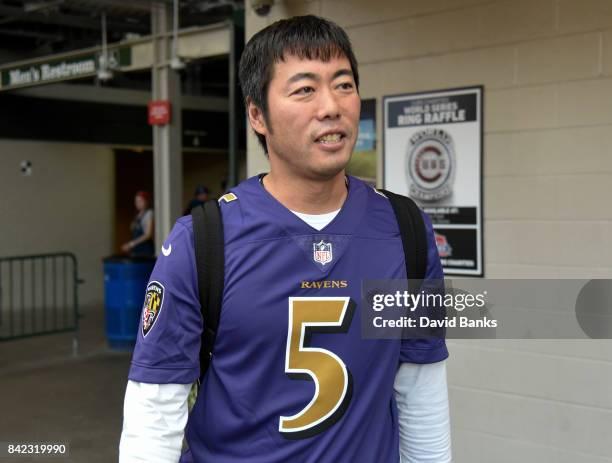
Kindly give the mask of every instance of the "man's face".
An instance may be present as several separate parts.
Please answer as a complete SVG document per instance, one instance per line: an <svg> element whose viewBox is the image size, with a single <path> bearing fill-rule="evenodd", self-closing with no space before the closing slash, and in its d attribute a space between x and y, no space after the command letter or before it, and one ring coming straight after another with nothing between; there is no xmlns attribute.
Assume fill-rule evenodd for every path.
<svg viewBox="0 0 612 463"><path fill-rule="evenodd" d="M268 90L268 124L259 111L259 123L253 123L254 128L265 135L272 166L301 177L318 180L332 178L344 169L348 162L357 139L360 110L360 101L348 59L344 56L333 58L326 62L318 60L304 60L292 55L286 55L284 60L275 64L272 78ZM249 110L253 122L253 111Z"/></svg>

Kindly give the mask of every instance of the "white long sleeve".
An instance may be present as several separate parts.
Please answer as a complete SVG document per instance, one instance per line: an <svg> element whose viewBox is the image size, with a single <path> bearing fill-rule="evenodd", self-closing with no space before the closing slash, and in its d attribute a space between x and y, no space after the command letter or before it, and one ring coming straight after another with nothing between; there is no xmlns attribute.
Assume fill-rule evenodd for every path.
<svg viewBox="0 0 612 463"><path fill-rule="evenodd" d="M446 361L430 364L420 364L402 363L397 372L394 385L394 389L398 410L400 441L400 454L402 463L451 463L450 423L446 371Z"/></svg>
<svg viewBox="0 0 612 463"><path fill-rule="evenodd" d="M124 404L124 420L119 451L119 463L175 463L179 461L181 452L184 431L188 416L188 406L187 402L191 386L190 384L152 384L136 382L130 380L127 385Z"/></svg>

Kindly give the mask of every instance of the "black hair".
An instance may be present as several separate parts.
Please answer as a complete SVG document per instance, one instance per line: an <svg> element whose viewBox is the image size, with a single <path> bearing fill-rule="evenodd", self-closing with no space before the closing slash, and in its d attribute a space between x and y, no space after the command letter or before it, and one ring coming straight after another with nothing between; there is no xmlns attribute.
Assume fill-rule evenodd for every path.
<svg viewBox="0 0 612 463"><path fill-rule="evenodd" d="M348 36L342 28L333 22L313 15L298 16L278 21L257 32L247 43L241 57L239 67L239 79L247 112L249 101L261 109L265 121L269 127L268 89L272 76L274 64L284 59L285 53L304 59L312 60L316 59L326 62L333 58L344 56L349 60L355 83L358 90L359 86L358 66ZM264 136L256 132L259 141L267 155L267 144Z"/></svg>

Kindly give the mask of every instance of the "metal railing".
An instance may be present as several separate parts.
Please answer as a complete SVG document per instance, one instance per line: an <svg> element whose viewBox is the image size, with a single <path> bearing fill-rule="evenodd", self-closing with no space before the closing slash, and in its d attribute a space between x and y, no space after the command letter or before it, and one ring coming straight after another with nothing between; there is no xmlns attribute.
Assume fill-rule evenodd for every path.
<svg viewBox="0 0 612 463"><path fill-rule="evenodd" d="M79 340L78 336L79 324L78 285L83 282L78 276L78 263L74 254L66 252L0 258L0 342L22 338L48 334L74 331L72 347L74 356L78 351Z"/></svg>

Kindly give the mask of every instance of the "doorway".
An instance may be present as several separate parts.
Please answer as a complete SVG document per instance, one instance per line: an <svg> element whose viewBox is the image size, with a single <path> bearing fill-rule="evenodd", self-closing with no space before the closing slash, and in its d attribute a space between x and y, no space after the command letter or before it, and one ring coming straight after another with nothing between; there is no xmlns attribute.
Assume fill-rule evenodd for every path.
<svg viewBox="0 0 612 463"><path fill-rule="evenodd" d="M134 205L134 197L137 191L144 190L149 192L154 201L153 154L151 150L134 148L132 149L115 149L115 228L114 249L115 253L120 253L121 245L131 239L130 225L136 213ZM200 185L206 186L211 192L211 198L217 198L225 192L224 184L228 176L228 156L226 151L215 150L203 152L183 152L183 183L182 208L186 208L193 195L195 188Z"/></svg>

